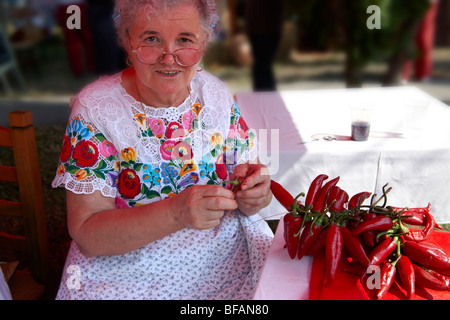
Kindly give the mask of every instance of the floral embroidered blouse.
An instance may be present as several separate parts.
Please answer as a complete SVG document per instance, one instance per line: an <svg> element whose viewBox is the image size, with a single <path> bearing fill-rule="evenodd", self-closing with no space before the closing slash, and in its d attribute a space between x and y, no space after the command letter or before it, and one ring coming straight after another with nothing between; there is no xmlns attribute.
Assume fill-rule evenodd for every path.
<svg viewBox="0 0 450 320"><path fill-rule="evenodd" d="M190 186L197 184L208 184L221 185L228 177L236 165L257 158L255 135L249 130L229 92L221 81L202 70L197 74L191 84L190 96L179 107L163 109L147 106L135 100L121 85L121 73L111 76L104 77L83 89L71 102L72 110L64 138L56 175L52 187L62 186L78 195L99 191L106 197L114 197L117 208L133 207L174 196ZM239 298L248 298L254 288L265 254L271 241L271 232L254 217L249 218L236 211L220 228L211 231L214 238L222 231L230 232L230 225L234 237L236 225L246 224L237 241L246 241L242 254L255 257L251 252L257 250L257 261L245 259L252 285L243 287L237 291ZM63 277L57 298L64 299L110 298L113 294L119 298L130 298L128 285L135 289L143 285L139 298L168 298L179 297L179 284L168 295L153 288L148 296L149 286L153 287L150 280L147 284L125 284L118 287L109 284L118 282L114 275L107 277L109 285L101 281L101 287L110 289L98 297L90 290L89 283L97 283L84 278L84 290L72 290L66 283L72 274L66 273ZM74 264L80 267L83 275L92 279L96 267L108 265L106 257L84 258L73 242L66 263L66 269ZM176 233L136 251L146 252L145 270L155 270L155 252L160 257L166 255L167 241L184 241ZM213 274L214 294L206 289L199 299L223 297L219 292L227 292L228 298L234 297L227 291L217 291L217 280ZM187 229L178 232L196 235L191 239L195 245L196 237L200 234L203 243L205 232ZM253 239L253 233L259 243L255 249L247 243ZM230 266L234 263L230 257L225 257L225 262L230 258ZM187 275L192 266L186 266ZM192 297L187 288L185 295ZM235 274L228 269L229 277ZM193 254L186 249L185 255ZM120 259L120 255L109 259ZM200 243L195 247L208 245ZM226 281L221 286L227 288Z"/></svg>

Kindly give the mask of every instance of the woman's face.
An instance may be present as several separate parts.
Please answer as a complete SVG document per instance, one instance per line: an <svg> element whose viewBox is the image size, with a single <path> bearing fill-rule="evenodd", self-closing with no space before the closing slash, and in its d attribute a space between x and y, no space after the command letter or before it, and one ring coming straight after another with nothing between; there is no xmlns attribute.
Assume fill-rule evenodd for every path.
<svg viewBox="0 0 450 320"><path fill-rule="evenodd" d="M200 25L200 20L198 11L194 6L188 5L182 5L148 16L146 9L139 12L135 24L129 31L129 35L130 39L129 44L128 53L137 74L137 81L140 82L140 89L144 87L148 94L152 94L154 98L158 98L164 100L170 99L174 100L181 99L180 103L186 96L188 86L195 74L200 62L190 67L185 67L178 65L172 54L166 54L160 62L152 65L145 64L140 61L132 50L142 46L152 46L160 48L166 52L173 52L178 49L183 48L193 48L204 50L205 34Z"/></svg>

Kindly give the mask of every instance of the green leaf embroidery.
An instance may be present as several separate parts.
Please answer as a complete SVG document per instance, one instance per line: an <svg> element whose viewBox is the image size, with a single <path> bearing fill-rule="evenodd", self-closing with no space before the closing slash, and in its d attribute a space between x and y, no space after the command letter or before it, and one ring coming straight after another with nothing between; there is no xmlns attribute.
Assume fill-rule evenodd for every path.
<svg viewBox="0 0 450 320"><path fill-rule="evenodd" d="M101 142L104 142L102 141L106 140L106 138L102 133L98 133L94 135L96 136L95 137Z"/></svg>
<svg viewBox="0 0 450 320"><path fill-rule="evenodd" d="M153 190L149 190L146 194L147 199L151 199L153 198L160 197L160 195L157 191Z"/></svg>
<svg viewBox="0 0 450 320"><path fill-rule="evenodd" d="M169 185L166 186L161 189L161 193L164 194L169 194L173 192L173 190L171 186Z"/></svg>
<svg viewBox="0 0 450 320"><path fill-rule="evenodd" d="M105 178L106 178L104 173L102 171L94 170L93 170L94 173L97 177L102 179L105 180Z"/></svg>

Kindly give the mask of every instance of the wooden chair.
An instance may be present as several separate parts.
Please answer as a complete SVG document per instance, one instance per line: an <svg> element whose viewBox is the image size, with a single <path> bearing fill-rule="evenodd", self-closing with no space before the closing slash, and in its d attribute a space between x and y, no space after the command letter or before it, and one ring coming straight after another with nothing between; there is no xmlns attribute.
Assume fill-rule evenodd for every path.
<svg viewBox="0 0 450 320"><path fill-rule="evenodd" d="M29 269L17 270L8 282L13 300L27 300L44 299L49 291L50 279L49 266L49 248L46 217L45 213L43 193L39 165L36 141L32 115L31 111L16 111L9 113L10 130L0 126L0 146L13 148L15 167L0 165L0 180L8 182L17 183L19 187L19 202L0 199L0 215L15 217L23 217L25 236L11 235L0 231L0 247L12 250L23 250L27 252Z"/></svg>

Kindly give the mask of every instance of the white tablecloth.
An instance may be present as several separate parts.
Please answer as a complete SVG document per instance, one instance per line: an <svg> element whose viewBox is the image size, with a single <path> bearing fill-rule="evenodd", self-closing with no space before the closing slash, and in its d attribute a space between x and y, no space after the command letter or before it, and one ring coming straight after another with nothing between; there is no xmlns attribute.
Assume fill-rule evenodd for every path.
<svg viewBox="0 0 450 320"><path fill-rule="evenodd" d="M343 89L246 93L236 94L236 100L249 127L255 129L260 145L260 161L269 167L272 177L294 195L307 191L310 183L319 173L325 173L331 178L340 176L339 186L348 192L350 196L361 191L366 191L381 194L382 186L388 183L393 188L388 197L388 204L395 206L424 207L431 201L432 212L438 223L450 223L450 140L450 107L415 87L395 87L385 88ZM350 141L350 104L373 104L373 115L369 140L364 142ZM265 219L278 219L285 210L275 199L261 214ZM414 102L424 102L428 105L421 109L410 106ZM323 136L332 136L335 140L330 141L324 140Z"/></svg>
<svg viewBox="0 0 450 320"><path fill-rule="evenodd" d="M283 217L281 217L278 227L260 278L254 296L254 300L309 300L310 296L310 284L313 256L305 256L300 260L296 259L292 260L288 257L288 253L284 247L285 243L283 236Z"/></svg>

